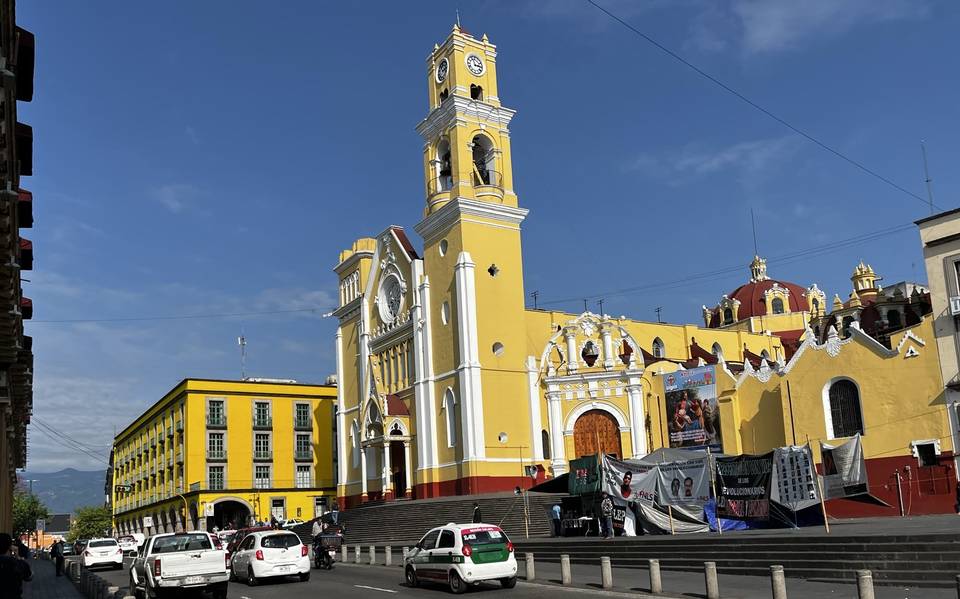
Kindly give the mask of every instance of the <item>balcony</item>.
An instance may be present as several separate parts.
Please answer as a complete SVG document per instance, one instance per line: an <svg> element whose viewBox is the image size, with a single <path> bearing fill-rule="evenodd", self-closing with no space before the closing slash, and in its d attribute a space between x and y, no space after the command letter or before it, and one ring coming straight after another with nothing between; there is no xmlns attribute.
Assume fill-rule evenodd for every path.
<svg viewBox="0 0 960 599"><path fill-rule="evenodd" d="M296 417L294 420L294 430L312 430L312 422L310 418L302 418Z"/></svg>
<svg viewBox="0 0 960 599"><path fill-rule="evenodd" d="M172 468L174 463L173 459L173 455L172 454L167 457L166 464L168 468Z"/></svg>
<svg viewBox="0 0 960 599"><path fill-rule="evenodd" d="M177 463L182 465L184 462L184 458L183 449L181 446L177 451L176 457L176 461Z"/></svg>
<svg viewBox="0 0 960 599"><path fill-rule="evenodd" d="M308 449L306 450L301 450L299 449L295 451L294 459L297 461L312 461L313 457L312 451Z"/></svg>
<svg viewBox="0 0 960 599"><path fill-rule="evenodd" d="M183 422L181 421L177 421L175 425L175 428L178 433L182 433L183 431Z"/></svg>
<svg viewBox="0 0 960 599"><path fill-rule="evenodd" d="M169 438L173 438L174 434L174 430L172 426L170 426L166 428L166 436Z"/></svg>
<svg viewBox="0 0 960 599"><path fill-rule="evenodd" d="M150 440L150 445L151 449L156 448L157 444L157 438L155 437L151 437Z"/></svg>
<svg viewBox="0 0 960 599"><path fill-rule="evenodd" d="M226 419L225 415L221 414L208 414L206 420L206 424L208 428L226 428Z"/></svg>
<svg viewBox="0 0 960 599"><path fill-rule="evenodd" d="M268 416L255 416L253 422L253 429L272 429L272 418Z"/></svg>
<svg viewBox="0 0 960 599"><path fill-rule="evenodd" d="M473 187L476 198L489 197L494 197L501 200L504 196L503 178L500 172L487 169L475 170L468 177L458 178L454 175L443 174L427 181L427 191L430 198L439 194L450 194L459 186Z"/></svg>
<svg viewBox="0 0 960 599"><path fill-rule="evenodd" d="M226 452L220 448L220 450L208 449L207 452L207 461L222 461L226 459Z"/></svg>
<svg viewBox="0 0 960 599"><path fill-rule="evenodd" d="M257 461L268 461L272 460L272 450L255 450L254 453L253 459Z"/></svg>

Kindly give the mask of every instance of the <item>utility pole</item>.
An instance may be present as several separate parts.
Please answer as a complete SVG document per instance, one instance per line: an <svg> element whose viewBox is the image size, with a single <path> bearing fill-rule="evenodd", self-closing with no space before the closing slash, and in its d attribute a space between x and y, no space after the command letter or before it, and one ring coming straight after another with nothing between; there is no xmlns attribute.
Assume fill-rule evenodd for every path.
<svg viewBox="0 0 960 599"><path fill-rule="evenodd" d="M241 330L241 334L238 338L238 344L240 348L241 358L241 380L246 380L246 375L245 366L246 354L245 350L247 343L242 328Z"/></svg>
<svg viewBox="0 0 960 599"><path fill-rule="evenodd" d="M934 212L934 206L932 190L932 185L931 187L932 180L929 175L927 157L925 146L925 142L921 139L921 146L924 169L924 179L926 186L930 211L932 215Z"/></svg>
<svg viewBox="0 0 960 599"><path fill-rule="evenodd" d="M603 316L603 307L604 301L601 297L598 302L599 312L600 316Z"/></svg>
<svg viewBox="0 0 960 599"><path fill-rule="evenodd" d="M584 308L584 313L588 312L588 301L585 297L583 300Z"/></svg>
<svg viewBox="0 0 960 599"><path fill-rule="evenodd" d="M537 289L530 294L533 300L534 305L534 309L538 309L538 303L537 303L539 292Z"/></svg>
<svg viewBox="0 0 960 599"><path fill-rule="evenodd" d="M654 309L657 315L657 320L658 324L663 322L661 317L662 307L658 307Z"/></svg>

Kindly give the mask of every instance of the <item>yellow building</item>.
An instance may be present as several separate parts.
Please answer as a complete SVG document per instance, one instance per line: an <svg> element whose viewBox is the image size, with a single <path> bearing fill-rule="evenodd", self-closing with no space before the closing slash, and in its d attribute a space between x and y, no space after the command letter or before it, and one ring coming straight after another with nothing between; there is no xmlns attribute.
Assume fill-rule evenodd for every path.
<svg viewBox="0 0 960 599"><path fill-rule="evenodd" d="M588 313L578 315L525 308L520 227L529 212L519 206L512 173L509 124L515 112L501 104L497 78L497 50L484 35L480 40L455 27L446 40L429 54L425 71L429 103L427 116L416 128L425 141L423 159L426 199L422 220L414 227L423 240L422 256L400 227L390 226L374 238L362 238L340 254L336 270L341 285L337 336L339 461L338 493L350 505L370 499L410 496L417 498L505 490L530 483L528 467L539 477L566 472L569 459L596 452L598 441L604 451L627 457L641 456L662 443L662 407L656 394L654 374L717 360L742 361L747 352L779 357L784 352L778 337L751 331L641 322Z"/></svg>
<svg viewBox="0 0 960 599"><path fill-rule="evenodd" d="M259 520L315 517L333 503L335 492L335 386L297 384L293 381L185 379L116 436L113 443L112 501L115 531L152 533L240 526Z"/></svg>

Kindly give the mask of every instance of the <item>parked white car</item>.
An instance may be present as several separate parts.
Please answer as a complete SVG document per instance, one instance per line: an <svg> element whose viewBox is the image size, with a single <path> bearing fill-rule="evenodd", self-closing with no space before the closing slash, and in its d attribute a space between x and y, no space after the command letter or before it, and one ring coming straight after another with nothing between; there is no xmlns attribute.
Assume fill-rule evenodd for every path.
<svg viewBox="0 0 960 599"><path fill-rule="evenodd" d="M109 565L116 569L122 568L124 553L120 545L116 539L110 538L96 538L90 540L86 545L81 555L82 565L86 568Z"/></svg>
<svg viewBox="0 0 960 599"><path fill-rule="evenodd" d="M214 599L226 599L228 582L225 550L215 548L210 532L188 532L159 534L148 538L129 569L129 592L139 599L154 598L160 595L178 597L190 590L211 590Z"/></svg>
<svg viewBox="0 0 960 599"><path fill-rule="evenodd" d="M136 538L130 535L119 536L117 540L121 549L125 555L133 553L134 555L138 550L138 544Z"/></svg>
<svg viewBox="0 0 960 599"><path fill-rule="evenodd" d="M307 545L303 544L298 536L292 532L280 530L254 532L246 536L232 555L231 580L243 580L250 586L255 586L262 578L298 575L301 582L309 581L311 568Z"/></svg>

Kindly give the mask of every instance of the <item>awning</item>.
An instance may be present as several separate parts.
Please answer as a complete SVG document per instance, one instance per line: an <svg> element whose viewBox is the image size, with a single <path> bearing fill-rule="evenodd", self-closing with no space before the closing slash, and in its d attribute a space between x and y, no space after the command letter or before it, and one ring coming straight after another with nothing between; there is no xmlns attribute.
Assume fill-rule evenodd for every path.
<svg viewBox="0 0 960 599"><path fill-rule="evenodd" d="M33 307L32 300L27 297L22 297L20 301L21 312L23 320L28 320L32 318L33 312Z"/></svg>
<svg viewBox="0 0 960 599"><path fill-rule="evenodd" d="M33 246L31 240L24 238L20 238L19 242L20 256L20 264L21 270L32 270L33 266Z"/></svg>
<svg viewBox="0 0 960 599"><path fill-rule="evenodd" d="M16 99L20 101L32 101L34 89L35 49L35 37L33 33L18 26L16 30L16 64L15 68L16 82Z"/></svg>
<svg viewBox="0 0 960 599"><path fill-rule="evenodd" d="M19 165L19 174L22 176L32 176L33 131L31 126L17 122L15 131L16 147L16 155Z"/></svg>
<svg viewBox="0 0 960 599"><path fill-rule="evenodd" d="M32 228L33 224L32 192L22 188L18 189L18 202L17 206L18 220L18 227L23 228Z"/></svg>

